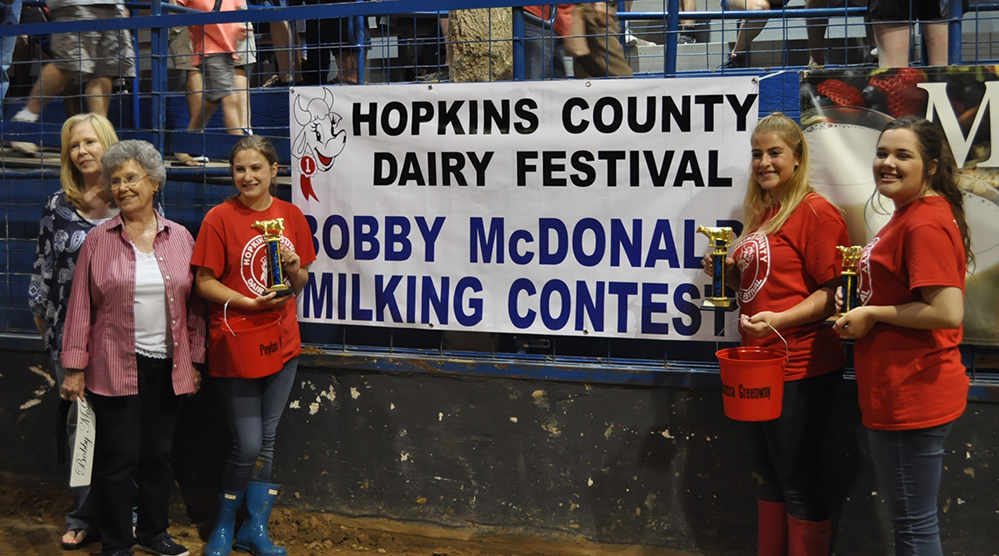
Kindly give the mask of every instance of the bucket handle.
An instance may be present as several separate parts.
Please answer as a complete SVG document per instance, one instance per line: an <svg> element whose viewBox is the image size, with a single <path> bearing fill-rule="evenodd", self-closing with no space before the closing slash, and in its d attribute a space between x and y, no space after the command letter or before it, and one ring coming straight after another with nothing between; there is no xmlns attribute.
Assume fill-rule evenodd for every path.
<svg viewBox="0 0 999 556"><path fill-rule="evenodd" d="M783 342L785 346L785 364L789 363L789 345L787 341L779 331L767 322L764 322ZM722 331L726 330L731 324L736 323L741 321L741 315L740 317L732 320L727 323L722 329Z"/></svg>
<svg viewBox="0 0 999 556"><path fill-rule="evenodd" d="M225 303L223 309L223 317L224 323L226 327L233 336L234 337L238 336L231 328L227 321L227 307L230 301L241 294L237 294L230 297Z"/></svg>
<svg viewBox="0 0 999 556"><path fill-rule="evenodd" d="M771 325L766 322L764 323L784 342L785 346L785 364L789 364L789 345L786 339L781 335L779 331Z"/></svg>

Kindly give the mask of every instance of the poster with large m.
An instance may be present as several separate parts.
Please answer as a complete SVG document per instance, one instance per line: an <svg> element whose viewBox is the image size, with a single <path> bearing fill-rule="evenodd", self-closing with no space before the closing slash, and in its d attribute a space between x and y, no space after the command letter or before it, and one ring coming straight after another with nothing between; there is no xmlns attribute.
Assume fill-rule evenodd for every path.
<svg viewBox="0 0 999 556"><path fill-rule="evenodd" d="M311 279L299 302L302 322L475 331L670 339L714 340L719 329L729 341L738 338L737 328L723 325L735 315L701 310L701 302L710 292L710 279L702 272L700 259L708 250L708 238L695 232L699 226L729 226L741 233L741 208L750 160L750 134L758 118L757 85L752 77L714 78L296 88L290 96L294 200L310 222L318 258L310 269Z"/></svg>
<svg viewBox="0 0 999 556"><path fill-rule="evenodd" d="M873 166L878 139L885 123L908 115L925 118L939 125L954 155L976 262L970 269L966 280L964 339L966 343L995 345L999 336L999 170L999 149L992 149L992 138L999 130L999 77L994 66L953 66L945 68L856 69L823 70L806 72L801 83L802 114L801 121L810 150L812 167L812 185L844 210L852 242L856 245L867 244L890 218L895 207L889 199L876 195Z"/></svg>

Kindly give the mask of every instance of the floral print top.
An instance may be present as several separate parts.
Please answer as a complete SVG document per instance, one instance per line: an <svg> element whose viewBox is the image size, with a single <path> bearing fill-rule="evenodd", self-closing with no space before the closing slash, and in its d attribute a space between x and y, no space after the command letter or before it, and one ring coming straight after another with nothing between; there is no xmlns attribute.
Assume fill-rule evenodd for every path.
<svg viewBox="0 0 999 556"><path fill-rule="evenodd" d="M62 190L51 196L43 209L33 271L29 287L29 304L34 315L44 320L43 340L51 359L58 361L62 346L63 331L77 257L86 236L93 228L108 219L88 220L81 216L67 198Z"/></svg>

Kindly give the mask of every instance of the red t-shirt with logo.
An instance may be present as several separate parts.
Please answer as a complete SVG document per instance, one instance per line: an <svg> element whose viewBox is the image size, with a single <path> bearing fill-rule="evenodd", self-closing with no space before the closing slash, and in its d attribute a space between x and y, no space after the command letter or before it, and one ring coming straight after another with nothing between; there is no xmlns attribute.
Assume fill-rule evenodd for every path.
<svg viewBox="0 0 999 556"><path fill-rule="evenodd" d="M879 430L911 430L937 426L954 420L962 414L966 405L969 381L958 350L964 328L925 330L902 327L879 322L862 338L855 341L854 350L856 375L864 426ZM966 254L962 238L949 204L943 197L932 196L917 200L896 211L891 219L864 249L858 268L858 295L863 306L899 305L921 300L919 288L931 286L965 288Z"/></svg>
<svg viewBox="0 0 999 556"><path fill-rule="evenodd" d="M845 221L839 210L819 194L809 193L780 229L768 235L752 232L740 240L733 251L733 257L742 275L738 295L741 315L751 316L763 311L782 312L796 306L818 290L820 285L840 276L842 260L836 247L850 245ZM845 358L841 340L822 320L779 331L788 343L789 360L785 367L785 382L826 374L843 367ZM743 333L741 345L767 347L784 354L785 344L776 333L759 340ZM777 212L775 207L764 221L768 220Z"/></svg>
<svg viewBox="0 0 999 556"><path fill-rule="evenodd" d="M235 198L211 209L202 223L197 239L191 265L210 269L221 283L241 294L254 298L265 294L268 283L267 247L263 232L252 225L255 221L284 218L284 230L281 239L281 250L298 253L303 267L313 262L316 258L312 237L308 223L300 209L292 204L275 198L268 209L261 211L252 210ZM301 353L301 342L295 301L291 300L283 306L281 326L283 358L285 362ZM223 333L223 303L210 303L210 343L220 346ZM213 367L209 369L211 376L228 377L239 377L238 369ZM230 316L250 313L230 306L227 311ZM285 283L290 287L290 281L286 276Z"/></svg>

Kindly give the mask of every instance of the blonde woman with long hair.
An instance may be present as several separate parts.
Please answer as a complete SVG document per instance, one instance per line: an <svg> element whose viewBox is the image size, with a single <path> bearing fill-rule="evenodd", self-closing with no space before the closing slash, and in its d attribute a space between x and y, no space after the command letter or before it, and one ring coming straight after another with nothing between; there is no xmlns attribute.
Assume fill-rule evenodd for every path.
<svg viewBox="0 0 999 556"><path fill-rule="evenodd" d="M119 141L113 127L106 117L94 114L80 114L67 119L62 128L60 190L49 197L43 209L34 266L29 288L29 301L36 325L43 338L60 386L65 376L65 370L59 362L74 265L85 237L94 227L116 215L118 210L102 183L102 157L106 149ZM61 540L62 549L77 549L89 542L97 531L94 515L87 504L89 486L73 487L74 509L66 516L67 530ZM69 446L74 445L77 403L71 403L67 423Z"/></svg>
<svg viewBox="0 0 999 556"><path fill-rule="evenodd" d="M748 424L755 473L758 477L758 552L760 556L827 556L831 537L831 523L819 481L820 455L834 393L843 373L844 355L840 339L823 321L833 314L841 263L836 246L850 244L842 212L810 187L808 147L797 123L777 112L760 120L751 135L752 162L744 204L745 234L732 249L732 258L727 260L731 286L737 292L740 309L741 345L767 347L787 356L782 413L776 420ZM703 258L706 273L712 273L711 256Z"/></svg>

